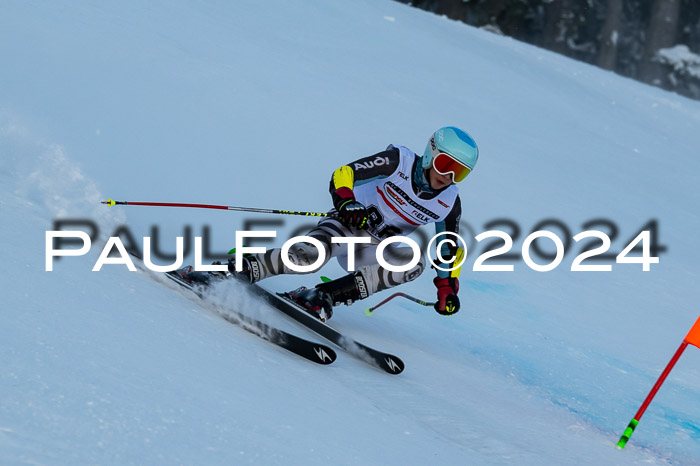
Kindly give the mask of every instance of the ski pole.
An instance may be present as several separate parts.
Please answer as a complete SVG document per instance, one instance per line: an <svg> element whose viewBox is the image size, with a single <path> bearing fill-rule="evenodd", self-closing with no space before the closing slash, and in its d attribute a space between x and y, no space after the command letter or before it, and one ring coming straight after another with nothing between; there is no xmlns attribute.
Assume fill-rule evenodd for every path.
<svg viewBox="0 0 700 466"><path fill-rule="evenodd" d="M217 205L182 203L170 203L148 202L115 201L111 199L100 202L109 206L122 205L154 206L165 207L177 207L196 208L213 209L262 213L288 215L323 217L329 217L330 215L324 212L313 212L295 211L272 209L264 209L244 207Z"/></svg>
<svg viewBox="0 0 700 466"><path fill-rule="evenodd" d="M374 311L381 306L385 304L391 300L397 297L403 297L423 306L434 306L435 303L432 303L424 301L401 292L397 292L387 298L378 304L372 307L367 308L365 312L367 315L371 316Z"/></svg>

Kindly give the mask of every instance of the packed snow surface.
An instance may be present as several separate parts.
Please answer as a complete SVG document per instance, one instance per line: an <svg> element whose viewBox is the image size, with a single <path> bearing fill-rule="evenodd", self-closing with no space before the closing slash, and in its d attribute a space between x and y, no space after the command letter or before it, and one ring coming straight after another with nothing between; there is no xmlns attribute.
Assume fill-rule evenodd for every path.
<svg viewBox="0 0 700 466"><path fill-rule="evenodd" d="M700 104L503 37L387 0L148 2L73 1L4 1L0 18L0 221L3 305L0 333L0 463L5 464L630 464L700 464L700 348L688 347L622 452L613 446L698 315L697 233L700 227ZM111 263L93 273L104 239L120 228L140 243L145 236L158 237L160 250L173 254L176 236L209 236L212 255L226 255L239 229L276 230L279 237L259 245L280 246L289 235L313 224L309 219L197 209L104 206L102 200L204 203L306 211L329 210L328 181L334 168L398 143L421 153L432 131L447 124L467 129L480 146L480 165L460 186L463 209L462 233L471 249L461 277L462 310L451 318L398 298L367 317L363 310L390 295L386 292L336 311L331 325L362 342L400 356L407 365L403 375L389 376L343 353L328 367L311 364L230 324L154 275ZM88 255L56 259L53 272L45 272L45 235L56 219L91 220L100 230ZM543 226L571 244L561 264L550 272L535 272L522 260L522 241L543 219ZM233 285L224 283L211 298L299 335L319 339ZM513 272L478 272L471 269L485 246L473 237L492 228L514 236L511 260ZM609 260L612 272L573 272L571 265L584 246L570 238L590 228L612 236ZM644 273L641 264L615 264L615 256L652 220L660 260ZM285 290L318 282L316 275L278 277L263 283L270 290ZM433 270L400 290L426 300L434 299ZM344 273L334 261L320 272L335 278ZM551 241L537 240L541 248L552 252Z"/></svg>

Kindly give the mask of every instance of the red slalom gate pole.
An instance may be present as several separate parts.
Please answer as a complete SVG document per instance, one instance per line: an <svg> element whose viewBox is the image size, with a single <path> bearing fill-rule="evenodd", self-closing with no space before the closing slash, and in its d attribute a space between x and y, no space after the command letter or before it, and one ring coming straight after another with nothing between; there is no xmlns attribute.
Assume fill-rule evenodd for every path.
<svg viewBox="0 0 700 466"><path fill-rule="evenodd" d="M689 344L693 345L700 348L700 319L699 317L669 362L644 401L635 415L628 425L618 442L617 447L621 449L625 447L643 415L651 402L680 357Z"/></svg>
<svg viewBox="0 0 700 466"><path fill-rule="evenodd" d="M628 425L617 444L618 448L624 448L627 442L633 433L644 413L668 375L686 348L688 343L684 341L680 346L658 379L650 392L633 418Z"/></svg>

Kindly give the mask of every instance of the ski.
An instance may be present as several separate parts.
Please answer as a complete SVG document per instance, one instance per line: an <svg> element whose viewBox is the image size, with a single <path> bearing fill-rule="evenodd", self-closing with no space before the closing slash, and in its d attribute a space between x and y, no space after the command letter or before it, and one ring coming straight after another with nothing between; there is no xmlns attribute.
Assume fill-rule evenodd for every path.
<svg viewBox="0 0 700 466"><path fill-rule="evenodd" d="M312 316L296 303L282 293L272 293L255 284L249 286L253 293L263 298L272 306L306 327L355 357L390 374L399 374L404 370L405 366L402 360L394 355L374 349L345 336L325 323Z"/></svg>
<svg viewBox="0 0 700 466"><path fill-rule="evenodd" d="M325 323L312 316L303 308L282 293L275 293L268 291L256 284L246 286L252 293L262 298L274 308L282 312L315 333L329 341L358 359L384 371L390 374L399 374L404 370L405 366L403 361L396 356L370 347L342 334ZM296 336L271 326L233 310L226 311L211 309L223 318L268 341L314 362L321 364L329 364L336 360L337 355L331 348ZM165 272L165 276L179 285L190 290L200 298L205 296L204 289L193 285L174 271ZM132 253L135 258L141 258Z"/></svg>
<svg viewBox="0 0 700 466"><path fill-rule="evenodd" d="M178 285L189 290L198 296L200 300L200 306L214 312L225 320L267 341L317 364L326 365L333 363L337 357L336 352L330 347L297 336L262 322L232 309L217 309L212 306L206 306L205 302L201 300L204 296L203 290L190 284L174 271L163 273L168 278ZM132 256L142 262L141 256L131 252Z"/></svg>
<svg viewBox="0 0 700 466"><path fill-rule="evenodd" d="M297 336L259 321L240 312L229 309L223 310L211 309L225 320L238 326L276 345L313 362L324 365L330 364L336 360L337 356L332 348ZM174 271L164 273L168 278L179 285L190 290L202 299L204 295L202 291L185 280Z"/></svg>

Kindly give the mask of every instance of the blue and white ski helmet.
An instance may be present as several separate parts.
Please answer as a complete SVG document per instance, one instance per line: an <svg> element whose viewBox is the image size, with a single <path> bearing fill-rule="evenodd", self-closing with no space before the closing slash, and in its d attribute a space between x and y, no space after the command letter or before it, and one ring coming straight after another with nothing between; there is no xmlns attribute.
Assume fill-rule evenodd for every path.
<svg viewBox="0 0 700 466"><path fill-rule="evenodd" d="M430 139L427 145L422 158L422 167L426 169L430 168L434 157L441 152L445 153L453 157L471 170L474 169L478 160L478 148L472 137L464 131L455 127L443 127L436 131Z"/></svg>

